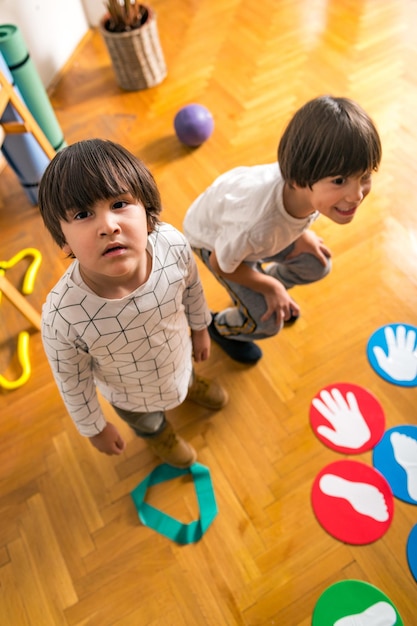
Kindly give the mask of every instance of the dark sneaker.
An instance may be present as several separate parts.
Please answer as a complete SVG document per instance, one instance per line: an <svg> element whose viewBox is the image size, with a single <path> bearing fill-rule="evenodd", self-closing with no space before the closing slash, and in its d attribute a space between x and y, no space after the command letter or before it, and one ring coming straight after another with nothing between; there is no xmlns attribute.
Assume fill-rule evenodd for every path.
<svg viewBox="0 0 417 626"><path fill-rule="evenodd" d="M208 331L212 340L220 346L226 353L229 357L236 361L247 364L255 364L262 356L262 351L254 342L233 340L225 337L219 333L214 324L214 316L208 328Z"/></svg>

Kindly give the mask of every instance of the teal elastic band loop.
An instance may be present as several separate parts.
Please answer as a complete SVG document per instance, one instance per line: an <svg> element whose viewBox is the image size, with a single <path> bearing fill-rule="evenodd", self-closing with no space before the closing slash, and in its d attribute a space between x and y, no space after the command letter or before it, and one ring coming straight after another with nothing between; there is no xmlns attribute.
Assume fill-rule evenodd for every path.
<svg viewBox="0 0 417 626"><path fill-rule="evenodd" d="M139 518L143 524L172 540L180 544L193 543L199 541L210 525L218 512L209 469L198 463L194 463L191 467L184 469L176 468L167 464L163 464L156 467L131 493ZM193 477L194 485L200 512L200 519L187 524L183 523L145 502L146 492L152 486L190 473Z"/></svg>

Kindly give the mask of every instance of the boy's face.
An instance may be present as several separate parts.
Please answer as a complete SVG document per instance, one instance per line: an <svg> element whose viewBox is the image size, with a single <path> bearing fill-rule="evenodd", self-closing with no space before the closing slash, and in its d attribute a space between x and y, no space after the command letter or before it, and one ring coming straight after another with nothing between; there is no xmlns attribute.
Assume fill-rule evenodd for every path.
<svg viewBox="0 0 417 626"><path fill-rule="evenodd" d="M342 176L328 177L320 180L310 188L303 188L306 202L310 203L310 207L313 211L317 211L338 224L346 224L352 221L355 215L357 209L364 199L370 192L372 184L372 176L370 172L359 174L344 178Z"/></svg>
<svg viewBox="0 0 417 626"><path fill-rule="evenodd" d="M91 209L73 212L68 215L68 221L62 221L61 226L66 242L62 249L68 254L72 253L79 260L83 277L94 284L113 280L117 283L129 282L141 269L146 261L146 248L148 236L147 214L143 205L128 194L124 194L119 197L97 202Z"/></svg>

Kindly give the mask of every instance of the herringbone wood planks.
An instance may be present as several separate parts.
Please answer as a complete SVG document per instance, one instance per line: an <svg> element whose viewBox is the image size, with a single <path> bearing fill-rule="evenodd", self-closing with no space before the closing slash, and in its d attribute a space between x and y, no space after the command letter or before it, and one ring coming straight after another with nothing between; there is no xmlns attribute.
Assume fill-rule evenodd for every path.
<svg viewBox="0 0 417 626"><path fill-rule="evenodd" d="M31 378L22 388L0 394L0 511L0 623L19 626L309 626L317 598L331 584L351 577L370 582L390 596L407 626L416 624L417 588L406 563L405 541L417 518L417 508L396 500L393 524L384 537L368 546L349 546L335 540L320 527L310 505L311 482L324 465L341 457L316 440L307 419L311 399L320 388L337 381L353 382L370 389L383 405L388 427L403 423L416 424L417 389L392 386L372 372L365 355L366 340L377 327L390 322L417 323L416 230L417 152L416 3L412 0L317 0L209 1L153 0L170 74L159 87L144 92L122 93L116 85L107 53L98 33L89 33L51 89L51 99L68 143L95 136L116 140L140 156L153 171L164 199L164 218L180 228L188 204L220 173L235 165L273 162L280 133L295 109L308 99L325 92L357 99L375 119L382 137L384 156L371 193L352 224L344 228L320 219L315 227L333 251L334 270L322 283L293 290L303 313L298 323L262 344L264 359L251 369L231 361L214 344L210 360L198 369L221 380L230 393L230 404L216 415L186 403L171 414L172 421L199 451L199 460L210 468L220 513L199 544L180 547L140 524L129 493L156 464L156 460L104 404L107 415L118 423L129 444L122 458L103 457L77 434L62 405L44 357L39 334L33 331L30 340ZM7 260L24 247L38 247L44 256L33 293L26 298L38 309L67 263L42 226L36 208L29 205L14 175L7 167L0 175L1 256ZM175 111L191 101L207 105L215 117L215 130L209 141L195 151L181 146L172 132ZM151 491L152 502L188 523L198 514L192 484L180 479ZM13 379L20 373L15 353L17 333L28 325L5 298L1 298L1 372ZM201 268L207 299L214 310L227 304L227 298L205 269ZM10 281L18 287L27 268L24 262L6 272ZM370 452L356 459L371 464Z"/></svg>

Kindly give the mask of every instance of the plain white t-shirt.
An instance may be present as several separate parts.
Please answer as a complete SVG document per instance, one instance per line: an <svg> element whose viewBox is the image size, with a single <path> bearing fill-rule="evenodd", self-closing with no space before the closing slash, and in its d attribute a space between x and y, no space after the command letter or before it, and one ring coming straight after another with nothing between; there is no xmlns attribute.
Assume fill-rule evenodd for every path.
<svg viewBox="0 0 417 626"><path fill-rule="evenodd" d="M274 255L283 250L302 234L319 215L317 211L306 218L299 219L288 215L283 203L284 182L277 162L269 164L237 167L221 175L195 200L186 213L183 225L183 230L192 247L215 251L219 266L225 273L231 273L244 261L256 262Z"/></svg>

